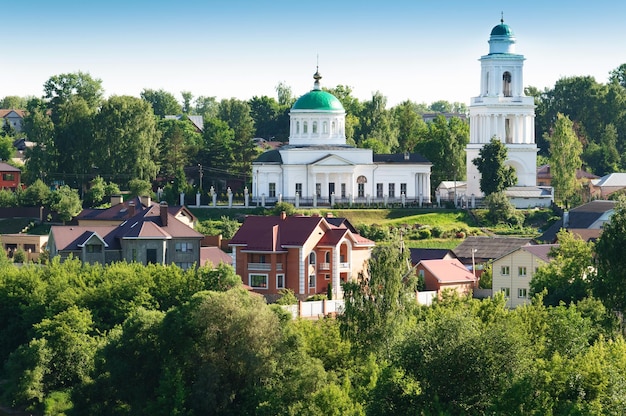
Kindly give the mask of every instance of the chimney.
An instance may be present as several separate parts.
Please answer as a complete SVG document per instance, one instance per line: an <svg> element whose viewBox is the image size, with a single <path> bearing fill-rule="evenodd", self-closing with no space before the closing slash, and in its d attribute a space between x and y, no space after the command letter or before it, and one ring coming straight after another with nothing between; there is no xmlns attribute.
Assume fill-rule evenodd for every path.
<svg viewBox="0 0 626 416"><path fill-rule="evenodd" d="M282 211L280 215L281 220L285 220L286 218L286 212L284 211Z"/></svg>
<svg viewBox="0 0 626 416"><path fill-rule="evenodd" d="M151 204L151 197L149 196L141 196L140 199L142 205L149 208Z"/></svg>
<svg viewBox="0 0 626 416"><path fill-rule="evenodd" d="M130 217L134 216L135 214L135 205L134 201L129 201L128 206L128 212Z"/></svg>
<svg viewBox="0 0 626 416"><path fill-rule="evenodd" d="M164 201L160 203L160 213L161 225L164 227L168 225L168 206L167 202Z"/></svg>
<svg viewBox="0 0 626 416"><path fill-rule="evenodd" d="M566 228L566 230L569 226L569 211L564 211L563 214L563 228Z"/></svg>
<svg viewBox="0 0 626 416"><path fill-rule="evenodd" d="M404 155L404 160L406 161L410 160L410 154L409 152L405 152Z"/></svg>
<svg viewBox="0 0 626 416"><path fill-rule="evenodd" d="M111 195L110 200L111 206L114 206L122 203L123 201L123 196L121 195Z"/></svg>

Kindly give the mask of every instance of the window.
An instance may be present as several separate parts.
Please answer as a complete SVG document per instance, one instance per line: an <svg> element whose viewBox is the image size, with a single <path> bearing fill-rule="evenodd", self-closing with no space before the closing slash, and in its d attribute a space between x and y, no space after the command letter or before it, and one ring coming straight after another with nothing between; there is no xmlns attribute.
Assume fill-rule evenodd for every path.
<svg viewBox="0 0 626 416"><path fill-rule="evenodd" d="M527 274L527 270L525 266L520 266L518 269L518 276L523 277L525 277Z"/></svg>
<svg viewBox="0 0 626 416"><path fill-rule="evenodd" d="M312 132L313 134L317 134L318 132L318 125L317 121L313 121L312 126Z"/></svg>
<svg viewBox="0 0 626 416"><path fill-rule="evenodd" d="M324 121L322 125L322 133L324 134L328 134L328 122L326 121Z"/></svg>
<svg viewBox="0 0 626 416"><path fill-rule="evenodd" d="M316 287L316 283L315 274L311 274L310 276L309 274L309 288L314 288Z"/></svg>
<svg viewBox="0 0 626 416"><path fill-rule="evenodd" d="M296 195L298 195L300 198L302 195L302 183L296 183L295 185L295 189Z"/></svg>
<svg viewBox="0 0 626 416"><path fill-rule="evenodd" d="M189 242L177 242L175 245L175 251L178 252L193 252L193 244Z"/></svg>
<svg viewBox="0 0 626 416"><path fill-rule="evenodd" d="M321 197L321 183L317 183L315 184L316 190L316 194L318 198Z"/></svg>
<svg viewBox="0 0 626 416"><path fill-rule="evenodd" d="M256 288L267 289L268 274L250 274L249 277L249 284L252 288Z"/></svg>
<svg viewBox="0 0 626 416"><path fill-rule="evenodd" d="M138 261L137 260L137 249L135 248L134 247L131 251L131 260L134 262Z"/></svg>
<svg viewBox="0 0 626 416"><path fill-rule="evenodd" d="M308 126L306 121L304 122L303 123L303 134L307 134L308 132Z"/></svg>
<svg viewBox="0 0 626 416"><path fill-rule="evenodd" d="M100 253L102 250L102 246L98 244L88 244L90 245L86 245L86 249L87 253Z"/></svg>
<svg viewBox="0 0 626 416"><path fill-rule="evenodd" d="M395 196L395 184L393 183L389 183L388 186L388 194L390 198L394 198Z"/></svg>
<svg viewBox="0 0 626 416"><path fill-rule="evenodd" d="M3 181L14 181L15 179L14 174L12 173L3 173L2 175Z"/></svg>
<svg viewBox="0 0 626 416"><path fill-rule="evenodd" d="M330 280L330 274L325 274L325 280Z"/></svg>
<svg viewBox="0 0 626 416"><path fill-rule="evenodd" d="M341 198L345 198L346 196L346 185L347 184L343 183L341 185Z"/></svg>
<svg viewBox="0 0 626 416"><path fill-rule="evenodd" d="M277 289L281 289L285 287L285 285L284 274L277 274L276 277L276 285Z"/></svg>
<svg viewBox="0 0 626 416"><path fill-rule="evenodd" d="M264 254L259 254L258 257L258 263L260 263L265 264L266 262L266 258Z"/></svg>
<svg viewBox="0 0 626 416"><path fill-rule="evenodd" d="M419 278L423 279L425 275L425 273L423 269L420 269L418 273Z"/></svg>
<svg viewBox="0 0 626 416"><path fill-rule="evenodd" d="M326 251L328 252L325 252L325 261L326 263L330 263L331 261L331 255L330 251Z"/></svg>
<svg viewBox="0 0 626 416"><path fill-rule="evenodd" d="M24 244L24 251L28 252L29 253L34 253L36 249L36 248L35 244Z"/></svg>
<svg viewBox="0 0 626 416"><path fill-rule="evenodd" d="M309 264L311 265L315 265L316 263L316 257L315 252L311 252L309 255Z"/></svg>
<svg viewBox="0 0 626 416"><path fill-rule="evenodd" d="M296 134L299 134L300 132L300 123L298 120L296 123Z"/></svg>
<svg viewBox="0 0 626 416"><path fill-rule="evenodd" d="M508 297L510 296L510 288L508 287L503 287L502 289L501 287L501 290L504 294L507 298Z"/></svg>
<svg viewBox="0 0 626 416"><path fill-rule="evenodd" d="M525 288L519 288L518 291L518 298L522 299L526 299L527 297L527 289Z"/></svg>
<svg viewBox="0 0 626 416"><path fill-rule="evenodd" d="M365 186L363 183L359 183L358 185L357 183L357 190L358 196L359 198L363 198L365 196L364 187Z"/></svg>
<svg viewBox="0 0 626 416"><path fill-rule="evenodd" d="M503 77L503 95L506 97L510 97L512 96L511 87L511 74L508 72L504 72Z"/></svg>
<svg viewBox="0 0 626 416"><path fill-rule="evenodd" d="M407 184L405 183L401 183L400 186L400 192L406 196L407 192Z"/></svg>
<svg viewBox="0 0 626 416"><path fill-rule="evenodd" d="M331 130L332 134L335 134L336 132L336 123L334 120L331 124Z"/></svg>
<svg viewBox="0 0 626 416"><path fill-rule="evenodd" d="M270 184L269 182L269 197L273 198L276 197L276 183L271 182Z"/></svg>
<svg viewBox="0 0 626 416"><path fill-rule="evenodd" d="M508 276L510 272L510 270L509 266L501 266L501 270L500 274L504 276Z"/></svg>
<svg viewBox="0 0 626 416"><path fill-rule="evenodd" d="M376 184L377 198L382 198L383 196L383 185L382 183L378 183Z"/></svg>
<svg viewBox="0 0 626 416"><path fill-rule="evenodd" d="M148 249L146 249L146 260L148 264L156 264L157 262L157 250L152 248Z"/></svg>
<svg viewBox="0 0 626 416"><path fill-rule="evenodd" d="M176 265L183 270L187 270L191 268L192 268L193 264L192 262L175 262Z"/></svg>

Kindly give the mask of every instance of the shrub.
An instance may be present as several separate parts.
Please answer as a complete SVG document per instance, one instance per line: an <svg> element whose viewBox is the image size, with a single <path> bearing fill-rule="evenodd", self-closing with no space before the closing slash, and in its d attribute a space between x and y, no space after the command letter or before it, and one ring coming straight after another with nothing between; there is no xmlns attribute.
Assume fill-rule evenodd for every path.
<svg viewBox="0 0 626 416"><path fill-rule="evenodd" d="M431 230L429 229L420 229L419 231L419 235L420 239L427 239L431 238Z"/></svg>
<svg viewBox="0 0 626 416"><path fill-rule="evenodd" d="M290 305L297 304L298 300L293 291L294 290L288 289L280 289L279 292L280 296L276 302L276 304L281 305Z"/></svg>
<svg viewBox="0 0 626 416"><path fill-rule="evenodd" d="M442 237L444 233L444 229L443 228L439 226L436 226L431 229L431 235L436 238L438 238Z"/></svg>

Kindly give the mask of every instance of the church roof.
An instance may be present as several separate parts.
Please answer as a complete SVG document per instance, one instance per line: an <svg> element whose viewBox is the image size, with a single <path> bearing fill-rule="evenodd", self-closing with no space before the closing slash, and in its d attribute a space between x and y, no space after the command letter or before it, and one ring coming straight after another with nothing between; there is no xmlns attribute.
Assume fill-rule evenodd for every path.
<svg viewBox="0 0 626 416"><path fill-rule="evenodd" d="M334 95L322 90L316 90L314 89L300 97L295 103L292 108L292 110L308 110L331 111L345 111L341 103Z"/></svg>
<svg viewBox="0 0 626 416"><path fill-rule="evenodd" d="M316 71L313 77L315 81L313 90L300 97L294 104L290 110L304 110L327 111L338 111L345 112L344 108L340 101L335 96L328 92L322 90L320 86L320 81L322 77L318 70Z"/></svg>
<svg viewBox="0 0 626 416"><path fill-rule="evenodd" d="M491 32L491 36L514 36L514 34L511 28L506 24L504 24L501 20L501 23L493 28Z"/></svg>
<svg viewBox="0 0 626 416"><path fill-rule="evenodd" d="M432 163L422 155L415 153L406 153L408 154L400 153L395 154L373 154L373 163L405 163L409 164L418 163Z"/></svg>
<svg viewBox="0 0 626 416"><path fill-rule="evenodd" d="M282 164L282 158L280 152L276 149L272 149L274 150L269 150L264 152L258 156L256 160L252 163L278 163Z"/></svg>

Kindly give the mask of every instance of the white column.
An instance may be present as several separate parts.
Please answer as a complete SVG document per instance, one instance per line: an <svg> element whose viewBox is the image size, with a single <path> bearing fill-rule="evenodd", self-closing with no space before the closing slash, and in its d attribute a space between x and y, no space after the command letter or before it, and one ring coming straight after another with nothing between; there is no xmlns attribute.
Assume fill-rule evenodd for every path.
<svg viewBox="0 0 626 416"><path fill-rule="evenodd" d="M308 265L308 262L305 262L303 257L304 253L303 248L299 248L299 286L298 293L301 294L305 294L305 265Z"/></svg>

